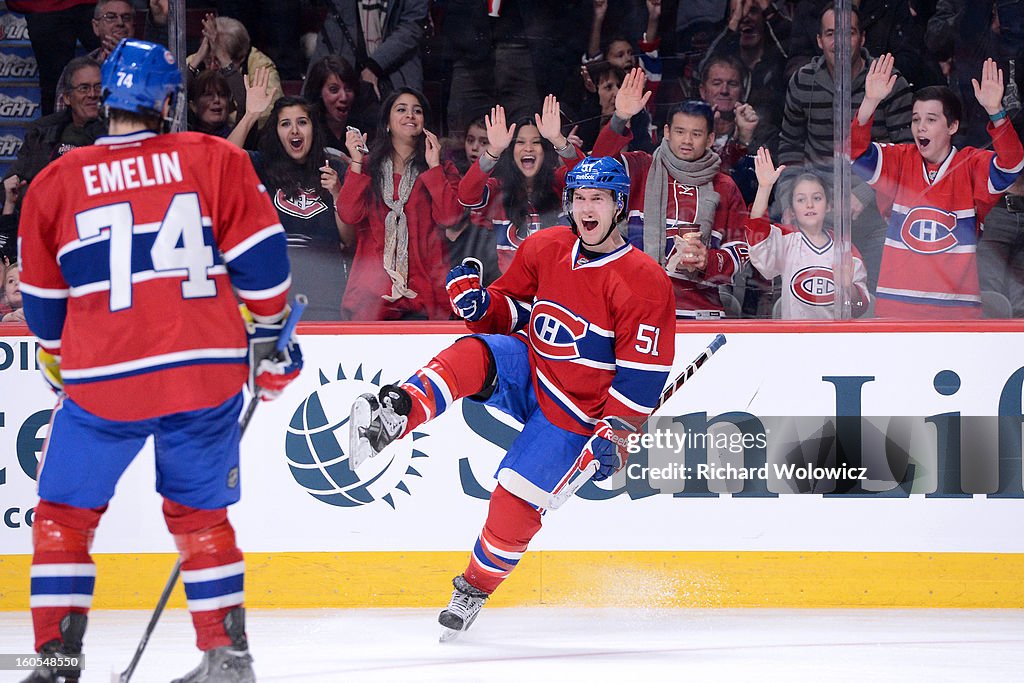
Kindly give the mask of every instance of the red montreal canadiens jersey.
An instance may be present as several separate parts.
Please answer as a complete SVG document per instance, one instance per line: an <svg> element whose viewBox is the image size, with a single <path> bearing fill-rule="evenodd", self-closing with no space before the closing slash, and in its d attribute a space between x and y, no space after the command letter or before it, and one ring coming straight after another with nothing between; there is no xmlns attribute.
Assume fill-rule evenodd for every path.
<svg viewBox="0 0 1024 683"><path fill-rule="evenodd" d="M101 138L92 146L79 148L47 166L32 183L25 200L21 220L22 289L27 322L45 349L61 355L65 391L74 401L95 415L112 420L136 420L218 405L239 391L247 376L247 343L235 296L236 292L259 320L282 313L290 282L285 236L276 213L245 152L220 139L195 133L162 135L146 132Z"/></svg>
<svg viewBox="0 0 1024 683"><path fill-rule="evenodd" d="M519 329L528 339L535 392L544 415L557 426L576 433L590 434L596 421L605 416L619 416L639 425L652 411L664 386L674 358L675 317L673 292L667 276L653 260L629 244L591 261L581 255L579 241L568 226L554 226L525 238L508 269L488 290L493 300L482 320L467 325L475 332L508 334Z"/></svg>
<svg viewBox="0 0 1024 683"><path fill-rule="evenodd" d="M855 118L852 125L851 144L854 171L876 189L880 206L892 203L878 282L876 312L881 317L932 318L980 318L981 310L976 254L980 223L999 197L1014 181L1024 166L1024 151L1012 125L988 126L996 153L969 147L959 150L954 147L939 168L934 180L929 180L923 158L914 144L882 144L870 142L871 122L861 127Z"/></svg>
<svg viewBox="0 0 1024 683"><path fill-rule="evenodd" d="M783 319L817 320L835 318L835 283L833 269L835 254L832 234L827 232L828 242L822 247L815 246L800 230L790 226L770 223L767 217L748 219L746 226L746 236L749 247L750 262L767 279L782 276L781 315ZM854 272L853 281L865 303L870 301L866 271L859 252L854 248L853 258Z"/></svg>

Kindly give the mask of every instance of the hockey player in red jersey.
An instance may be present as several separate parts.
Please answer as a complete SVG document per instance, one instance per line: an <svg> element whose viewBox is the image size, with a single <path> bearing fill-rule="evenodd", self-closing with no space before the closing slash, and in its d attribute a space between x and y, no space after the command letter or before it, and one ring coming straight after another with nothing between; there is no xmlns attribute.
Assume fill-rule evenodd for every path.
<svg viewBox="0 0 1024 683"><path fill-rule="evenodd" d="M647 419L663 388L674 357L674 301L670 282L658 264L623 240L618 228L626 213L630 181L621 164L611 158L585 158L567 176L565 203L572 226L555 226L526 237L508 269L490 288L481 288L478 273L469 266L457 266L449 273L447 286L453 308L475 334L458 340L399 386L384 386L377 396L365 393L352 405L349 455L354 467L464 397L491 405L525 424L499 466L487 518L465 571L454 578L451 602L438 616L448 638L468 629L485 601L515 567L533 536L540 530L542 512L571 475L595 459L601 463L594 480L605 479L623 466L627 455L612 442Z"/></svg>
<svg viewBox="0 0 1024 683"><path fill-rule="evenodd" d="M39 501L34 522L30 598L37 650L44 654L80 653L97 571L89 551L94 533L122 474L151 435L154 441L157 491L164 497L163 513L182 558L182 577L203 660L183 681L210 683L254 680L244 627L243 586L244 562L225 508L239 500L239 416L250 365L265 398L278 394L299 372L302 356L293 338L283 361L262 360L250 353L235 294L248 306L260 336L282 329L290 280L285 234L245 152L219 139L194 133L157 135L182 90L179 68L163 46L131 39L122 41L103 64L101 86L111 134L48 165L26 194L21 223L22 290L28 326L38 336L40 368L59 396L38 471ZM79 681L79 671L40 667L26 681Z"/></svg>
<svg viewBox="0 0 1024 683"><path fill-rule="evenodd" d="M944 86L925 87L915 93L912 120L913 144L873 144L870 138L873 115L880 101L887 97L895 84L892 55L885 55L872 63L866 78L864 99L852 124L851 147L854 171L876 189L880 208L891 206L877 289L876 314L880 317L947 319L980 318L982 314L976 256L978 239L984 216L1024 169L1024 150L1002 107L1003 73L991 58L984 63L981 81L973 80L975 95L990 117L988 128L995 152L972 148L956 149L950 141L960 126L961 108L957 95Z"/></svg>

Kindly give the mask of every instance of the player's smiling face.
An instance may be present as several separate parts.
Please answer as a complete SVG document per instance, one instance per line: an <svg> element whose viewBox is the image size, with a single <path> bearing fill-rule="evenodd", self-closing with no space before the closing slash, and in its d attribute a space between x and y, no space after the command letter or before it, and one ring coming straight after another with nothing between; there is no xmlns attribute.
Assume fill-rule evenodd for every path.
<svg viewBox="0 0 1024 683"><path fill-rule="evenodd" d="M518 169L528 178L532 178L537 175L544 161L544 151L541 140L541 136L537 127L532 125L523 125L517 129L516 137L513 143L513 159Z"/></svg>
<svg viewBox="0 0 1024 683"><path fill-rule="evenodd" d="M617 209L616 202L610 190L593 188L582 188L573 190L572 207L573 215L581 240L588 249L602 253L610 252L621 244L622 240L617 230L608 230L613 223Z"/></svg>
<svg viewBox="0 0 1024 683"><path fill-rule="evenodd" d="M941 163L948 155L951 148L951 138L958 131L959 122L954 122L950 126L943 111L942 103L937 100L918 100L913 106L911 128L917 148L926 161L933 164Z"/></svg>
<svg viewBox="0 0 1024 683"><path fill-rule="evenodd" d="M825 191L820 182L808 179L801 179L794 186L791 207L794 212L796 225L807 232L820 233L823 227L825 217L828 211L828 203L826 199Z"/></svg>
<svg viewBox="0 0 1024 683"><path fill-rule="evenodd" d="M389 119L390 134L394 137L413 139L422 134L424 124L424 113L422 105L414 95L408 93L404 93L397 98L392 106Z"/></svg>
<svg viewBox="0 0 1024 683"><path fill-rule="evenodd" d="M665 136L668 138L670 149L675 156L685 161L695 161L703 157L711 139L711 134L708 130L707 120L701 116L676 113L669 124L665 126Z"/></svg>
<svg viewBox="0 0 1024 683"><path fill-rule="evenodd" d="M277 132L281 143L289 157L298 162L304 162L311 149L313 135L311 118L305 107L299 106L288 106L281 109L278 117Z"/></svg>

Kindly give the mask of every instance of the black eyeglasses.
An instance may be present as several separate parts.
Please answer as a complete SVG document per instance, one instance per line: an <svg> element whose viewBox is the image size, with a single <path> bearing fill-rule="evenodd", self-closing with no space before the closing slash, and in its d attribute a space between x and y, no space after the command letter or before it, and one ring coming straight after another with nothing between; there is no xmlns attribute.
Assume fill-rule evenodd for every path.
<svg viewBox="0 0 1024 683"><path fill-rule="evenodd" d="M134 22L134 13L117 14L112 12L108 12L98 16L97 19L105 21L107 23L114 23L119 20L124 23L127 24Z"/></svg>
<svg viewBox="0 0 1024 683"><path fill-rule="evenodd" d="M92 93L98 95L102 93L102 84L98 83L93 84L82 84L75 86L70 86L68 89L82 95L86 95Z"/></svg>

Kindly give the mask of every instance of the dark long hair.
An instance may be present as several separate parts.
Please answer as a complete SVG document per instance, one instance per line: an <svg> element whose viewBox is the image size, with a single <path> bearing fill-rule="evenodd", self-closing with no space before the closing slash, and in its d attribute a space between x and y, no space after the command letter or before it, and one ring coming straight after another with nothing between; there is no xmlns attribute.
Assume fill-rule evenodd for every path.
<svg viewBox="0 0 1024 683"><path fill-rule="evenodd" d="M326 113L322 97L322 89L329 76L333 74L345 85L351 89L353 94L353 101L359 90L359 78L352 65L347 60L337 55L329 54L312 64L302 89L302 95L308 100L316 105L322 121L326 121Z"/></svg>
<svg viewBox="0 0 1024 683"><path fill-rule="evenodd" d="M285 96L275 101L268 120L262 131L258 148L262 156L264 183L268 188L281 189L288 196L295 196L300 189L315 189L326 202L330 195L320 184L320 169L325 163L323 148L323 132L313 104L303 97ZM298 163L289 156L281 143L277 130L281 110L291 106L302 107L311 120L312 136L310 152L303 163Z"/></svg>
<svg viewBox="0 0 1024 683"><path fill-rule="evenodd" d="M392 92L381 105L378 120L378 135L370 142L368 159L364 168L372 180L371 191L376 199L383 203L381 188L383 175L382 168L384 159L390 157L395 151L389 126L391 110L400 95L409 94L416 98L423 111L425 127L430 118L429 103L420 91L409 87L400 87ZM422 133L417 140L413 158L409 162L420 174L428 169L425 156L426 136Z"/></svg>
<svg viewBox="0 0 1024 683"><path fill-rule="evenodd" d="M544 159L538 172L534 177L532 190L527 190L527 178L514 162L515 139L502 154L493 171L493 176L499 180L502 192L502 202L507 218L520 229L526 229L528 221L529 207L530 202L539 216L561 209L561 198L553 189L556 168L559 163L559 157L552 144L541 135L541 143L544 153ZM516 137L527 126L537 127L533 117L523 117L516 121Z"/></svg>

